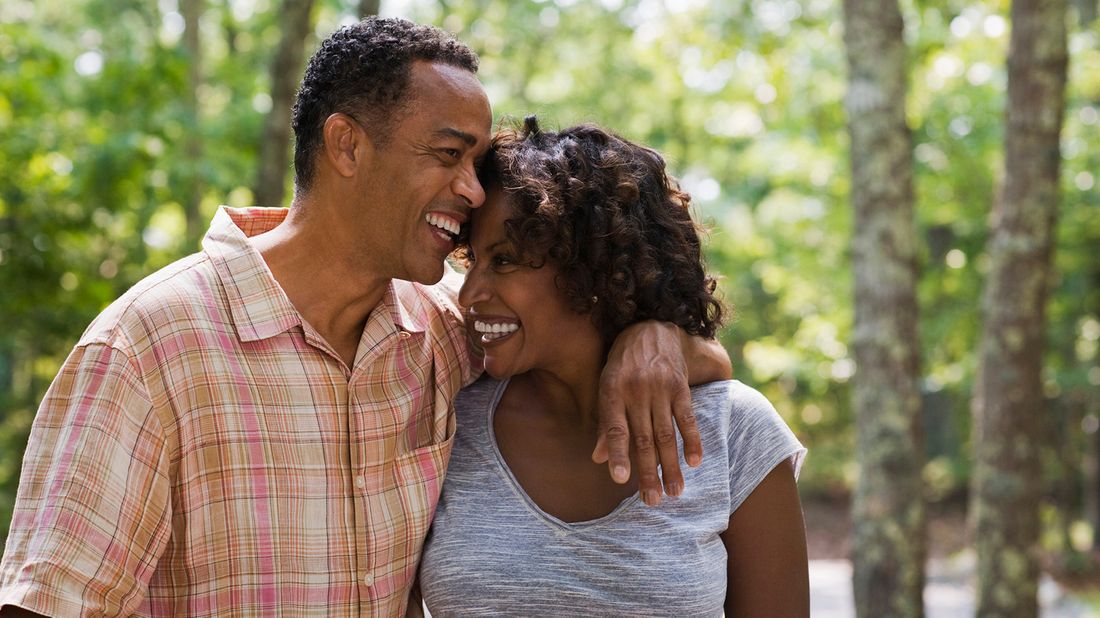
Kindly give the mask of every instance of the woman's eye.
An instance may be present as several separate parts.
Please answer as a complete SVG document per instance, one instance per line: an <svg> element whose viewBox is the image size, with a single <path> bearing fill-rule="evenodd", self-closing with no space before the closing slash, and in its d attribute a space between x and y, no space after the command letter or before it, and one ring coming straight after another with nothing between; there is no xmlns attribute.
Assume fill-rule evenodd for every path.
<svg viewBox="0 0 1100 618"><path fill-rule="evenodd" d="M491 262L491 267L498 272L509 272L517 268L518 263L511 255L497 254L492 257Z"/></svg>

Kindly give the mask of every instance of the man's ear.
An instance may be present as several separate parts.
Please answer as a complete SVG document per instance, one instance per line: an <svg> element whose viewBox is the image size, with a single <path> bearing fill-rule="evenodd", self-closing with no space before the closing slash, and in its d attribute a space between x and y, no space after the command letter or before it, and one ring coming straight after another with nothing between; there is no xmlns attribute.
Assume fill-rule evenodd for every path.
<svg viewBox="0 0 1100 618"><path fill-rule="evenodd" d="M324 124L322 133L324 157L339 175L349 178L355 175L365 159L373 155L373 144L362 127L350 117L341 113L334 113L327 118Z"/></svg>

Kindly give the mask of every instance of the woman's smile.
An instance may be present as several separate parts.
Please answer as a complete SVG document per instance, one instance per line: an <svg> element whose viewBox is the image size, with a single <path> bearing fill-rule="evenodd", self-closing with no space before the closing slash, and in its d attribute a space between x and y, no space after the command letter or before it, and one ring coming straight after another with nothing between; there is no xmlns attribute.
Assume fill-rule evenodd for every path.
<svg viewBox="0 0 1100 618"><path fill-rule="evenodd" d="M474 319L474 329L479 335L479 343L484 346L488 346L497 344L510 337L520 329L520 323L517 321L498 318L486 318L484 319Z"/></svg>

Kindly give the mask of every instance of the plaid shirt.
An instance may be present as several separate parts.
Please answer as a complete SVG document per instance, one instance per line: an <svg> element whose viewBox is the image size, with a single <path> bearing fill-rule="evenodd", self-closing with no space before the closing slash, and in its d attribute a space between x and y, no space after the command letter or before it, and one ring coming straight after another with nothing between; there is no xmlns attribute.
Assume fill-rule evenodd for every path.
<svg viewBox="0 0 1100 618"><path fill-rule="evenodd" d="M453 274L435 287L394 280L364 328L354 366L349 368L292 306L246 237L274 228L287 215L284 209L220 209L203 243L204 251L173 264L138 284L101 314L80 339L40 406L26 451L13 522L0 570L0 604L14 604L49 615L260 615L391 616L403 613L424 538L436 505L453 438L453 396L472 375Z"/></svg>

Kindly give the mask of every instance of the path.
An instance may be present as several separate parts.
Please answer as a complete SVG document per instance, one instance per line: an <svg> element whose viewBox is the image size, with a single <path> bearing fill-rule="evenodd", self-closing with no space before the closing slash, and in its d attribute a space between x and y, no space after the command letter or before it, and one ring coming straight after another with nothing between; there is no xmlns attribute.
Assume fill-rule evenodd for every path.
<svg viewBox="0 0 1100 618"><path fill-rule="evenodd" d="M965 555L958 558L931 560L925 592L925 614L927 618L970 618L974 615L973 558ZM848 560L810 560L811 614L814 618L855 618L851 588L852 568ZM1044 576L1040 586L1041 617L1046 618L1087 618L1100 617L1100 612L1090 609L1082 602L1067 595L1055 582Z"/></svg>

